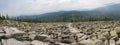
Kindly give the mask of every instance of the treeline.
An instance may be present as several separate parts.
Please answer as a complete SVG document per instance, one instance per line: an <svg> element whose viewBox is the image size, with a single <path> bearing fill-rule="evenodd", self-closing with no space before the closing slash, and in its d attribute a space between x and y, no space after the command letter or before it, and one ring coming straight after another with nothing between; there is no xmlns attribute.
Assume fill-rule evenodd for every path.
<svg viewBox="0 0 120 45"><path fill-rule="evenodd" d="M0 22L1 22L5 20L9 20L9 16L7 14L6 16L2 14L0 14Z"/></svg>
<svg viewBox="0 0 120 45"><path fill-rule="evenodd" d="M50 22L79 22L83 21L81 22L88 21L105 21L118 20L118 19L111 18L107 17L101 17L97 18L91 17L85 17L87 18L83 17L85 18L80 18L76 17L72 16L74 17L71 17L67 18L69 17L64 18L56 17L58 19L52 18L54 19L48 19L50 18L44 19L40 18L34 19L26 19L18 18L14 19L17 21L28 22L37 22L44 23L47 22L45 23Z"/></svg>
<svg viewBox="0 0 120 45"><path fill-rule="evenodd" d="M19 16L14 19L14 20L18 21L31 22L44 22L42 23L47 22L74 22L87 21L105 21L118 20L120 19L120 14L119 13L109 12L110 13L106 12L92 11L64 11L60 12L62 11L59 12L47 13L39 15L25 16Z"/></svg>

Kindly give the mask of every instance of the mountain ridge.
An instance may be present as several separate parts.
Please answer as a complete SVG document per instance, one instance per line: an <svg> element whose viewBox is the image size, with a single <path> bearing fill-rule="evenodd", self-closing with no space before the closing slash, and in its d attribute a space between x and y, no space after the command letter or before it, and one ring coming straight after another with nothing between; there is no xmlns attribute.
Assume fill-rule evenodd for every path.
<svg viewBox="0 0 120 45"><path fill-rule="evenodd" d="M120 7L119 9L120 5L120 4L113 4L115 5L111 5L103 7L98 8L93 10L85 11L71 10L73 11L63 11L53 12L42 14L38 15L40 14L36 15L28 16L18 16L17 18L20 20L31 20L44 21L66 21L64 22L69 21L78 21L85 20L89 20L93 19L91 20L95 19L94 20L98 19L102 20L100 19L106 18L108 18L104 20L109 20L113 19L117 20L120 19Z"/></svg>

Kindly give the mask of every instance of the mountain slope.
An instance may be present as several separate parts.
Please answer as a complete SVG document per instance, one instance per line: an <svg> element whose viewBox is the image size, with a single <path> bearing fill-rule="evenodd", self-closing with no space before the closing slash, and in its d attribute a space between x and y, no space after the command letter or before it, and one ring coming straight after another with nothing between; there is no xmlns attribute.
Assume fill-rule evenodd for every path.
<svg viewBox="0 0 120 45"><path fill-rule="evenodd" d="M62 11L49 13L37 15L27 16L22 16L16 17L20 20L26 20L39 21L48 21L46 22L52 21L50 22L54 21L52 22L57 21L55 22L64 21L64 22L71 21L82 21L95 20L116 20L120 19L120 7L119 9L120 5L120 4L114 4L116 5L111 5L103 7L98 8L94 10L84 11Z"/></svg>

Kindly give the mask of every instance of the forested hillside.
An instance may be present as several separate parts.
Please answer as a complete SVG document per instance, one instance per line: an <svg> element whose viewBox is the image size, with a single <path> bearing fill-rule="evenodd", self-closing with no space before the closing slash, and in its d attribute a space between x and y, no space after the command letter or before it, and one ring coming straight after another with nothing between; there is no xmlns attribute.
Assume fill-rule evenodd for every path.
<svg viewBox="0 0 120 45"><path fill-rule="evenodd" d="M29 16L19 16L13 19L16 20L23 21L27 21L31 22L29 21L34 22L71 22L86 21L104 21L115 20L119 20L120 18L120 8L119 10L120 4L116 4L114 5L110 5L105 7L101 7L93 10L85 11L75 11L77 10L71 11L63 11L53 12L42 14L35 15Z"/></svg>

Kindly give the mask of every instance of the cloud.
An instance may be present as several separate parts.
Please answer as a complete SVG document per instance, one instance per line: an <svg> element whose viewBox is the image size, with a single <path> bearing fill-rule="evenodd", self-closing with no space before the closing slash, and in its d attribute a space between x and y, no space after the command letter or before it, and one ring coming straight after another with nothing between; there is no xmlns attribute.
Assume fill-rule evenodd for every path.
<svg viewBox="0 0 120 45"><path fill-rule="evenodd" d="M0 12L8 14L11 16L19 15L26 14L40 14L50 12L64 10L89 10L94 9L100 7L106 6L107 5L116 4L120 3L120 0L0 0Z"/></svg>

